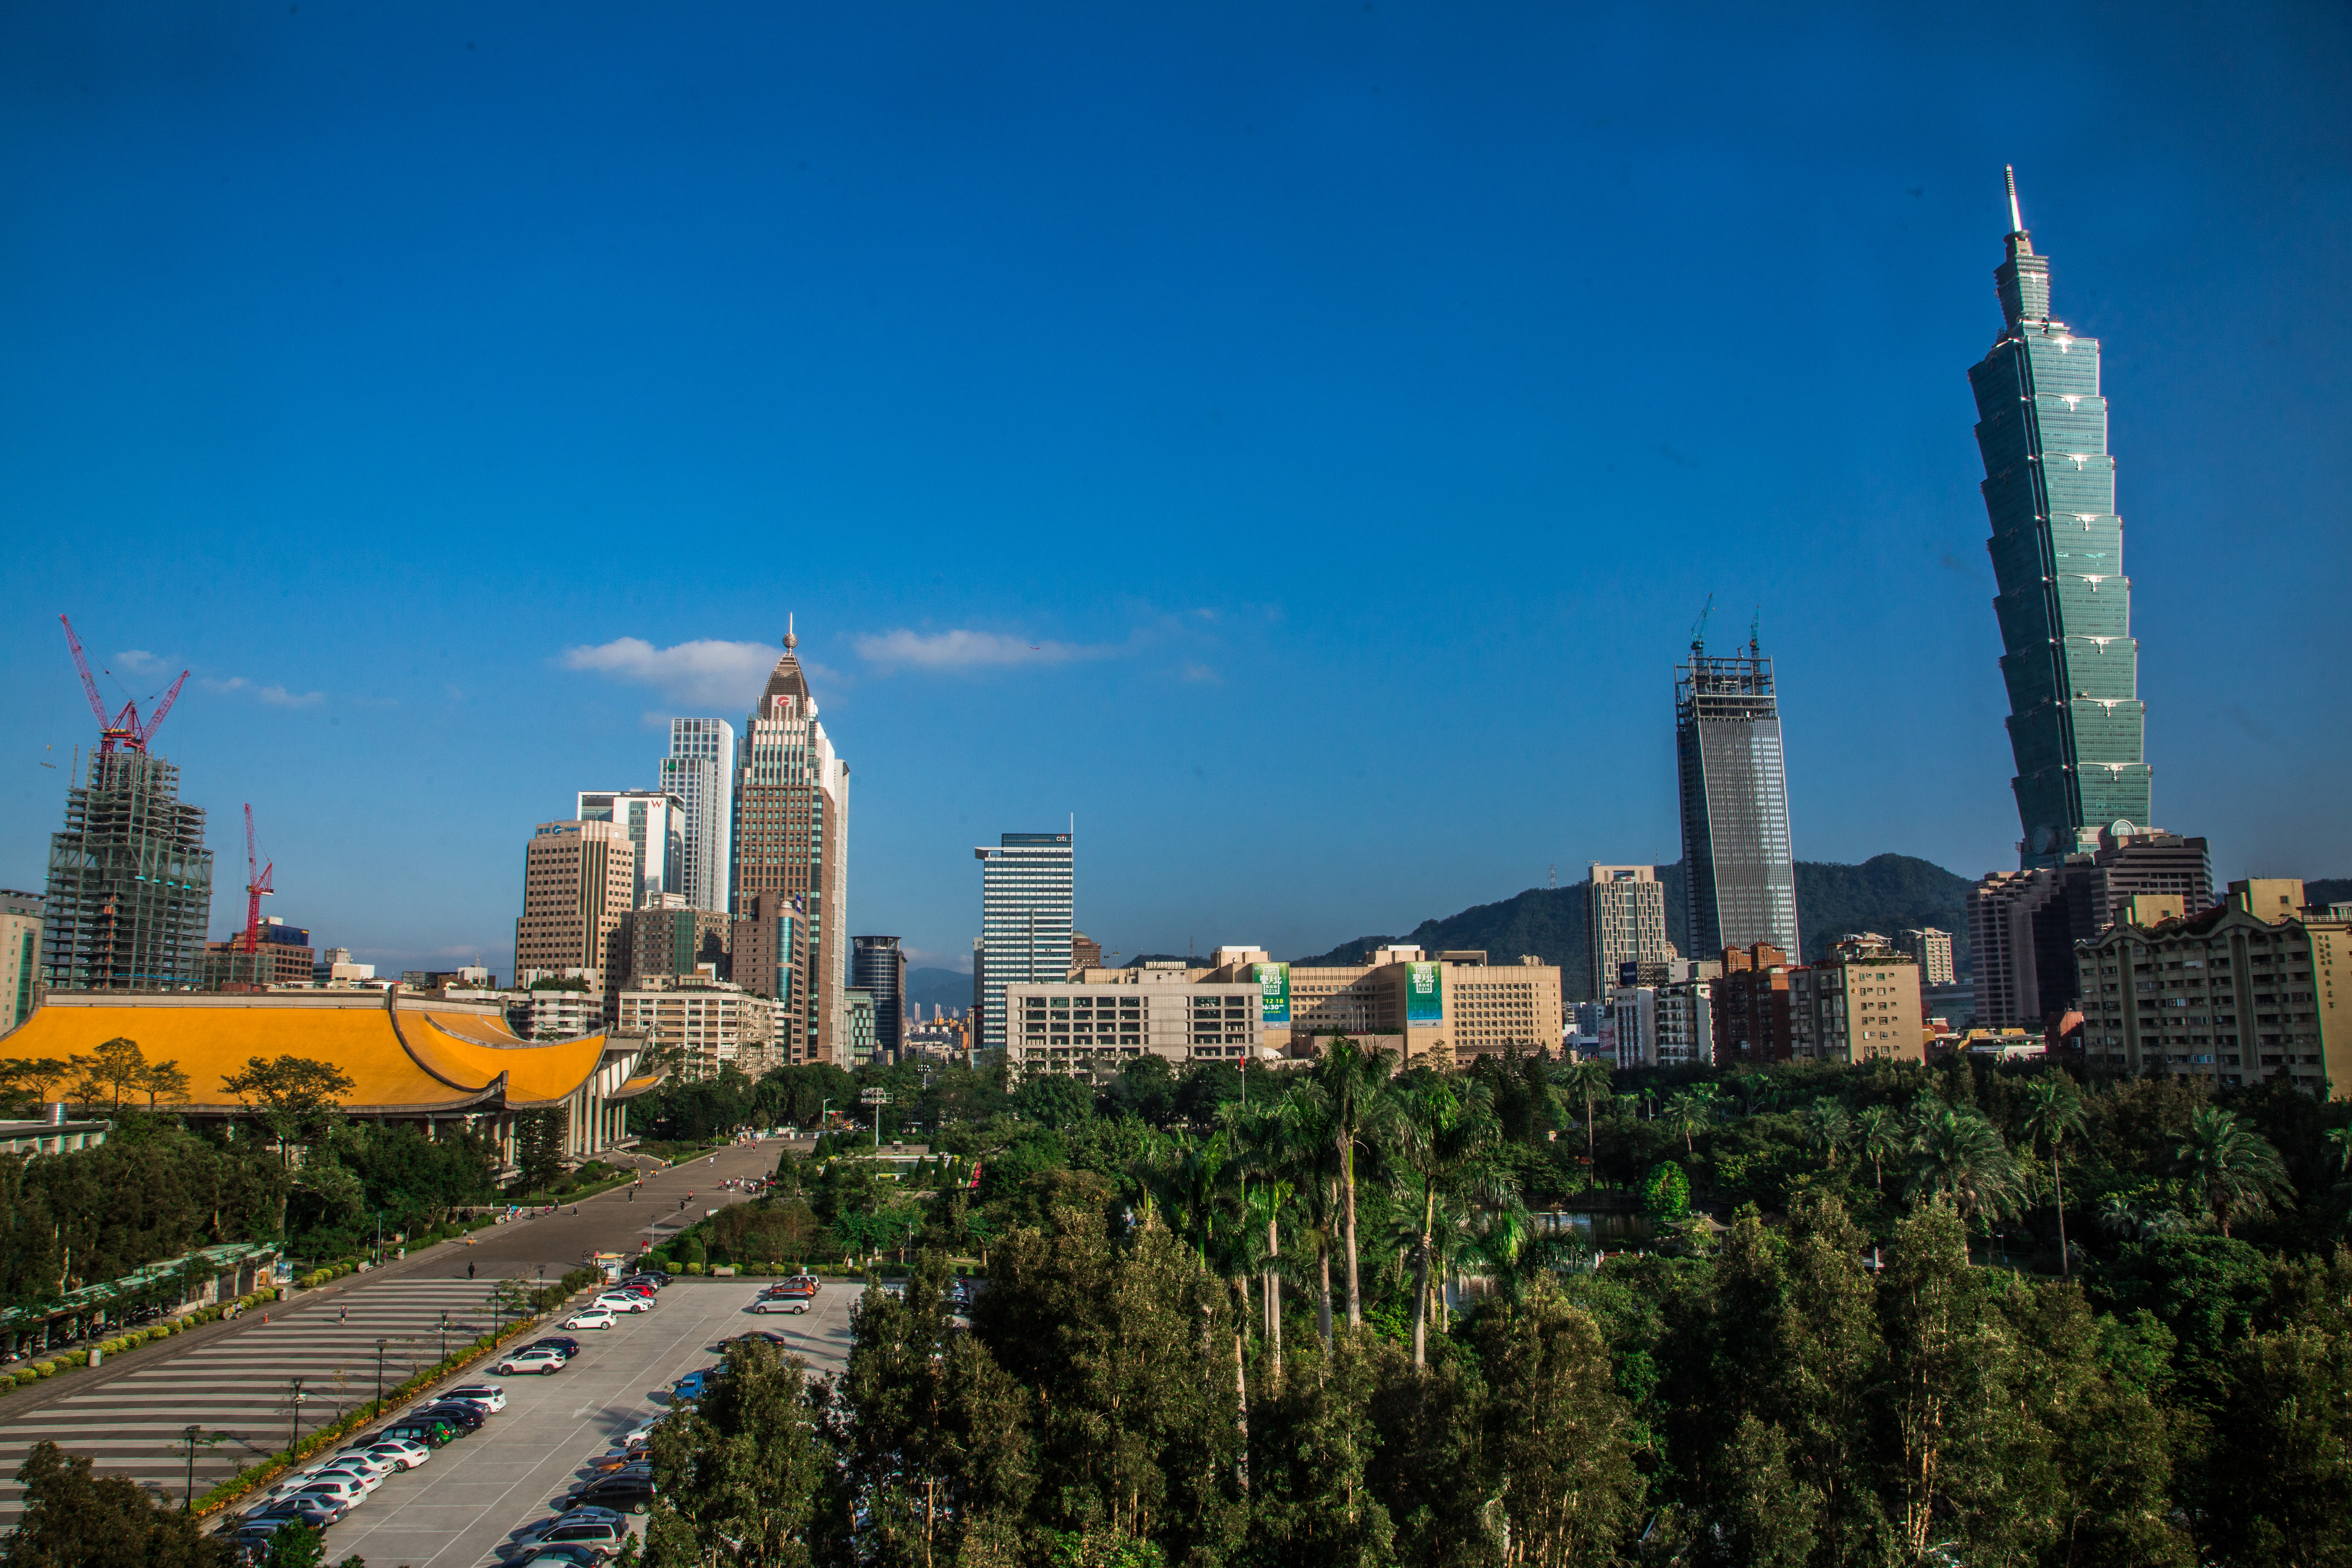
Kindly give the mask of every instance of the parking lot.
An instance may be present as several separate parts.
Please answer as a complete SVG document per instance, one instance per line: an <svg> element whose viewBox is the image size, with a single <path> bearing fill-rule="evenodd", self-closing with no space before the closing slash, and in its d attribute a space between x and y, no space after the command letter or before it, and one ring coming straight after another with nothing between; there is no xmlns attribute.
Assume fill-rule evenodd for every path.
<svg viewBox="0 0 2352 1568"><path fill-rule="evenodd" d="M753 1315L747 1310L761 1282L727 1279L679 1279L660 1293L654 1311L623 1318L610 1330L577 1332L584 1347L563 1371L548 1376L469 1378L498 1383L507 1390L508 1405L476 1433L446 1446L418 1470L396 1474L326 1536L330 1562L357 1553L376 1568L467 1568L496 1562L515 1550L517 1532L559 1509L563 1494L619 1436L665 1408L667 1386L685 1373L717 1361L717 1341L756 1326L784 1333L816 1372L838 1372L847 1351L849 1309L860 1291L855 1283L828 1280L808 1315Z"/></svg>

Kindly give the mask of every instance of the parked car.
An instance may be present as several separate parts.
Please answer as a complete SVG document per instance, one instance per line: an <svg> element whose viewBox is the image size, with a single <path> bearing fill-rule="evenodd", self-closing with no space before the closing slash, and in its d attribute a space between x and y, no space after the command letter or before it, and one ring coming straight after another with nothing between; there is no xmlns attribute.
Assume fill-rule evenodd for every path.
<svg viewBox="0 0 2352 1568"><path fill-rule="evenodd" d="M362 1501L370 1489L356 1476L322 1476L307 1481L290 1495L293 1499L316 1498L340 1504L348 1510Z"/></svg>
<svg viewBox="0 0 2352 1568"><path fill-rule="evenodd" d="M523 1530L517 1541L533 1549L571 1544L601 1546L616 1552L627 1536L626 1515L599 1505L572 1508Z"/></svg>
<svg viewBox="0 0 2352 1568"><path fill-rule="evenodd" d="M594 1568L614 1555L613 1549L590 1543L571 1542L526 1548L530 1555L509 1560L509 1568Z"/></svg>
<svg viewBox="0 0 2352 1568"><path fill-rule="evenodd" d="M630 1512L641 1514L649 1510L655 1489L650 1473L636 1474L625 1471L589 1482L573 1494L572 1502L625 1510Z"/></svg>
<svg viewBox="0 0 2352 1568"><path fill-rule="evenodd" d="M698 1401L704 1395L709 1386L720 1373L722 1369L713 1367L697 1370L678 1379L672 1386L673 1397L678 1401Z"/></svg>
<svg viewBox="0 0 2352 1568"><path fill-rule="evenodd" d="M383 1429L379 1435L380 1440L413 1442L429 1450L436 1449L462 1435L463 1429L454 1423L437 1418L426 1419L404 1418Z"/></svg>
<svg viewBox="0 0 2352 1568"><path fill-rule="evenodd" d="M611 1308L593 1306L573 1314L563 1321L562 1327L573 1331L597 1331L611 1329L618 1321L618 1315Z"/></svg>
<svg viewBox="0 0 2352 1568"><path fill-rule="evenodd" d="M431 1458L431 1449L425 1444L407 1439L384 1437L379 1433L377 1439L362 1451L383 1458L404 1469L412 1469L426 1462Z"/></svg>
<svg viewBox="0 0 2352 1568"><path fill-rule="evenodd" d="M538 1340L523 1349L530 1350L552 1350L568 1360L578 1353L583 1347L582 1342L575 1339L559 1335Z"/></svg>
<svg viewBox="0 0 2352 1568"><path fill-rule="evenodd" d="M608 1479L624 1479L649 1480L651 1474L651 1462L642 1453L625 1457L607 1467L599 1467L595 1472L575 1483L568 1494L572 1504L593 1503L609 1507L613 1505L600 1499L585 1495L590 1489Z"/></svg>
<svg viewBox="0 0 2352 1568"><path fill-rule="evenodd" d="M617 1311L638 1313L651 1310L654 1304L651 1295L615 1291L600 1294L588 1304L591 1309L603 1308Z"/></svg>
<svg viewBox="0 0 2352 1568"><path fill-rule="evenodd" d="M483 1383L467 1384L446 1391L442 1397L446 1399L456 1398L484 1405L492 1414L503 1411L507 1403L506 1392L497 1384Z"/></svg>
<svg viewBox="0 0 2352 1568"><path fill-rule="evenodd" d="M499 1375L547 1374L561 1371L566 1363L566 1357L551 1350L526 1350L505 1356L495 1368Z"/></svg>
<svg viewBox="0 0 2352 1568"><path fill-rule="evenodd" d="M811 1310L812 1300L805 1296L763 1296L753 1303L750 1310L756 1314L805 1314Z"/></svg>
<svg viewBox="0 0 2352 1568"><path fill-rule="evenodd" d="M488 1420L488 1413L478 1405L460 1401L446 1401L433 1404L411 1413L411 1418L420 1417L447 1420L467 1433L478 1430Z"/></svg>
<svg viewBox="0 0 2352 1568"><path fill-rule="evenodd" d="M781 1348L787 1347L790 1342L786 1336L775 1331L756 1329L721 1340L715 1348L722 1352L734 1344L750 1342L757 1342Z"/></svg>
<svg viewBox="0 0 2352 1568"><path fill-rule="evenodd" d="M658 1290L669 1283L669 1277L665 1273L658 1271L641 1271L623 1278L618 1283L623 1285L646 1284Z"/></svg>
<svg viewBox="0 0 2352 1568"><path fill-rule="evenodd" d="M358 1481L362 1489L362 1496L371 1495L382 1484L385 1471L357 1458L346 1458L311 1473L313 1480L346 1478Z"/></svg>
<svg viewBox="0 0 2352 1568"><path fill-rule="evenodd" d="M277 1521L280 1523L298 1521L321 1531L342 1518L349 1511L348 1505L316 1497L286 1497L270 1500L243 1515L240 1528Z"/></svg>

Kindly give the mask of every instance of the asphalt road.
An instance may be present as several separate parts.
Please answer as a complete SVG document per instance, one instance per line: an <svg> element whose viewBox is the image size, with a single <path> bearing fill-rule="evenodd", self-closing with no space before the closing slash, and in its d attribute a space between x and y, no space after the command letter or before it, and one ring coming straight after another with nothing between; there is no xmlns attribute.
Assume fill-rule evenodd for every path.
<svg viewBox="0 0 2352 1568"><path fill-rule="evenodd" d="M488 1289L498 1279L554 1279L597 1250L635 1253L645 1240L741 1196L718 1186L722 1178L763 1175L773 1170L777 1146L768 1143L725 1149L713 1163L648 1171L643 1189L605 1194L562 1211L487 1228L466 1243L447 1242L230 1321L215 1323L116 1357L99 1368L73 1370L0 1400L0 1529L22 1509L15 1474L32 1444L46 1438L176 1502L191 1485L185 1426L201 1428L192 1483L199 1493L284 1446L295 1420L292 1378L303 1378L300 1426L308 1431L374 1396L381 1339L385 1382L393 1385L438 1357L444 1312L457 1344L489 1326Z"/></svg>
<svg viewBox="0 0 2352 1568"><path fill-rule="evenodd" d="M814 1310L805 1316L752 1315L747 1310L763 1281L681 1279L661 1292L653 1312L624 1318L611 1330L578 1332L584 1348L561 1373L541 1376L474 1378L505 1387L509 1404L478 1432L441 1449L421 1469L394 1476L326 1536L329 1563L356 1552L376 1568L476 1568L518 1552L517 1532L561 1510L562 1496L621 1436L665 1408L668 1387L686 1373L718 1361L717 1342L754 1326L782 1330L819 1372L837 1372L847 1343L849 1310L860 1289L855 1283L827 1281Z"/></svg>

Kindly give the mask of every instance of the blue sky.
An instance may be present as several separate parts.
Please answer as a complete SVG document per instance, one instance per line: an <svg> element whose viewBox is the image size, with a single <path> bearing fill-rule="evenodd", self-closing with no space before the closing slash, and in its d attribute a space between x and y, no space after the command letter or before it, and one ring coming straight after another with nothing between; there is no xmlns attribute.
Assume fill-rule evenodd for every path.
<svg viewBox="0 0 2352 1568"><path fill-rule="evenodd" d="M142 699L184 665L196 674L156 741L213 816L216 935L242 919L239 805L253 803L287 918L387 965L509 955L526 836L583 789L650 785L667 712L743 715L790 611L852 781L852 922L953 962L977 926L976 842L1077 818L1080 925L1124 952L1244 940L1301 953L1615 861L1675 858L1671 668L1708 592L1726 641L1758 610L1783 685L1797 852L1810 860L1912 852L1970 875L2013 865L2015 833L1967 370L1996 332L2001 164L2014 162L2063 319L2103 339L2160 825L2212 837L2218 875L2352 872L2344 688L2352 171L2341 7L1238 5L65 5L0 10L0 512L10 544L0 630L0 883L38 889L71 750L93 732L55 616Z"/></svg>

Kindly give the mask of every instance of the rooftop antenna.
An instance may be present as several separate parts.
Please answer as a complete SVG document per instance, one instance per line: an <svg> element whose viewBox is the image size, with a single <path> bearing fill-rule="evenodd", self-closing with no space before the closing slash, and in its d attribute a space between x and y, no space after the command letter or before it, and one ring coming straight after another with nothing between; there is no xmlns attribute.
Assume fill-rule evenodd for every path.
<svg viewBox="0 0 2352 1568"><path fill-rule="evenodd" d="M2009 205L2011 217L2011 233L2024 233L2024 228L2021 220L2013 165L2004 165Z"/></svg>
<svg viewBox="0 0 2352 1568"><path fill-rule="evenodd" d="M1711 612L1714 595L1710 592L1704 605L1700 616L1695 623L1691 634L1691 646L1695 653L1703 652L1705 627Z"/></svg>
<svg viewBox="0 0 2352 1568"><path fill-rule="evenodd" d="M793 614L788 611L787 630L783 639L783 646L788 650L795 648L797 640L793 626Z"/></svg>

